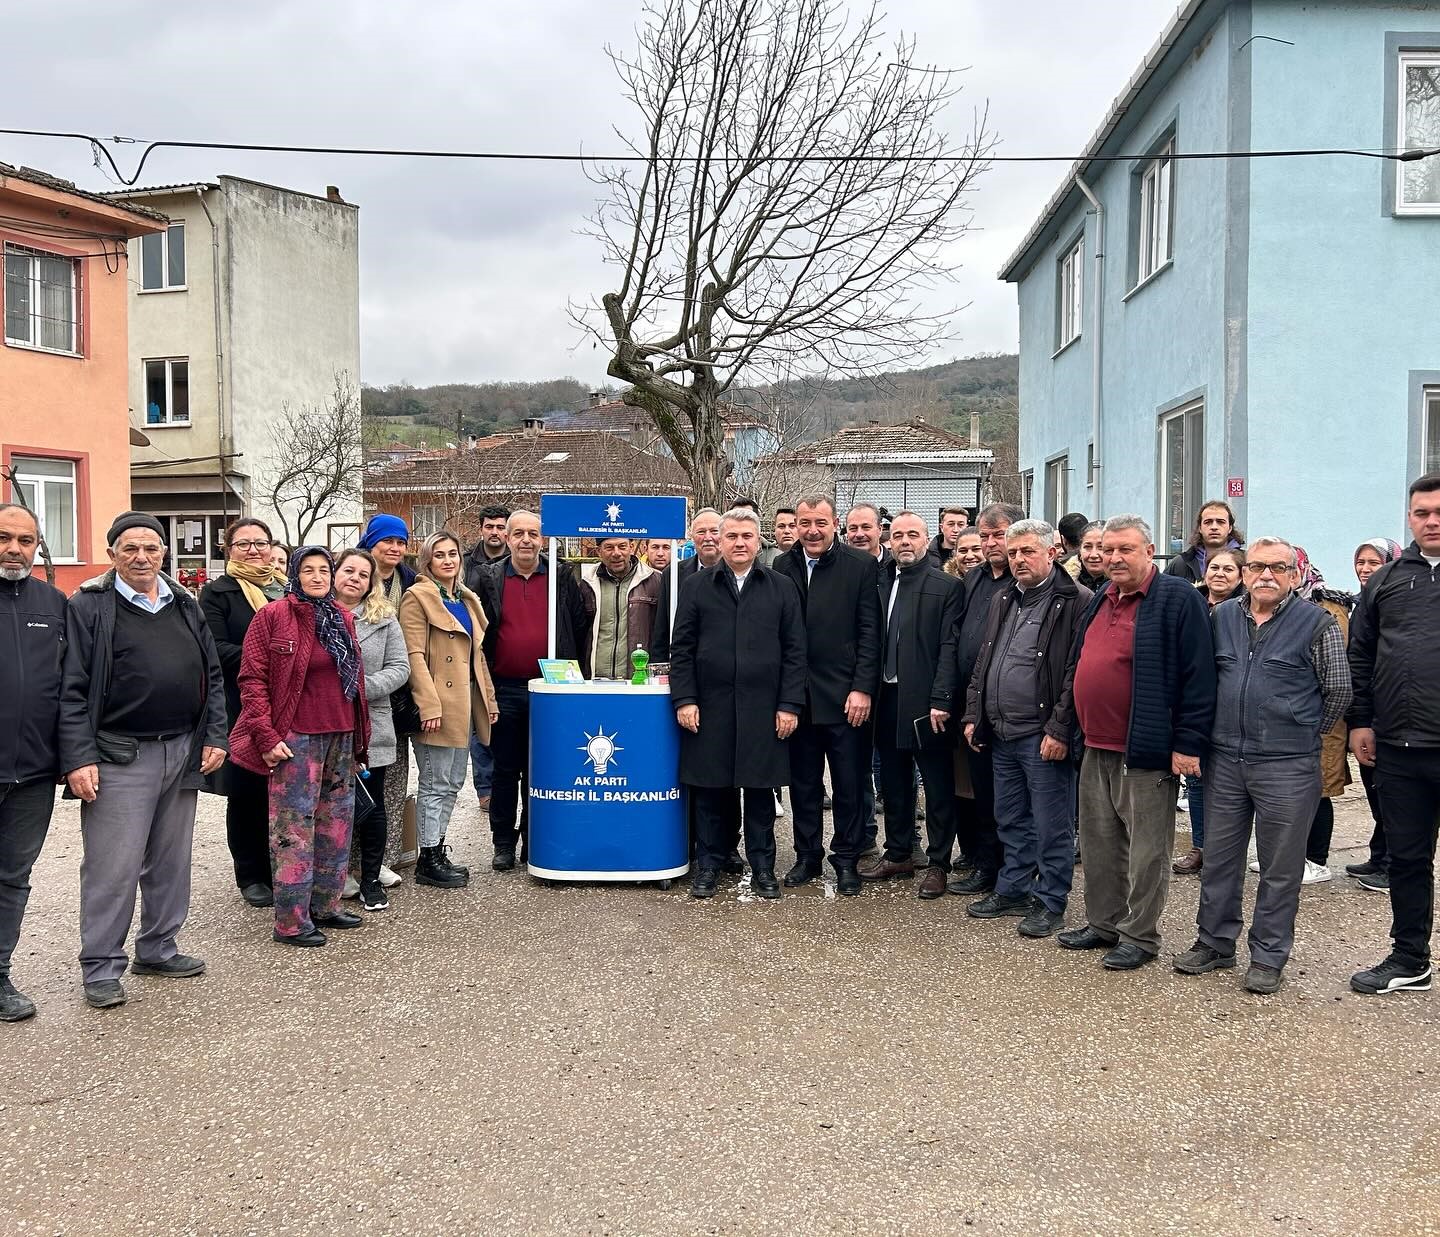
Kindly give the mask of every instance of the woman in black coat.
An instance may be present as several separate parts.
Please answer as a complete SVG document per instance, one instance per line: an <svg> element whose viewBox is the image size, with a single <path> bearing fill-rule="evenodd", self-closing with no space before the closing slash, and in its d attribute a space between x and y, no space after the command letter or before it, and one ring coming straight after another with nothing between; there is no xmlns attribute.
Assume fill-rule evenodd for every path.
<svg viewBox="0 0 1440 1237"><path fill-rule="evenodd" d="M681 727L680 780L692 788L696 811L697 873L690 892L699 898L714 894L716 874L733 850L734 788L775 788L789 783L789 753L785 743L804 707L806 675L805 631L798 593L793 583L726 544L725 563L692 576L681 589L671 645L670 695ZM774 875L773 805L769 795L745 795L745 839L755 892L769 898L780 894ZM727 516L721 540L734 524L759 546L758 525ZM745 577L743 588L736 589L737 568Z"/></svg>
<svg viewBox="0 0 1440 1237"><path fill-rule="evenodd" d="M224 676L228 724L232 730L240 714L238 679L244 638L257 609L284 594L285 574L271 564L272 535L266 523L246 516L231 523L225 532L226 574L205 586L199 601L219 654ZM265 908L273 904L269 838L268 779L228 762L212 778L213 790L227 796L226 820L227 840L234 864L236 883L247 904Z"/></svg>

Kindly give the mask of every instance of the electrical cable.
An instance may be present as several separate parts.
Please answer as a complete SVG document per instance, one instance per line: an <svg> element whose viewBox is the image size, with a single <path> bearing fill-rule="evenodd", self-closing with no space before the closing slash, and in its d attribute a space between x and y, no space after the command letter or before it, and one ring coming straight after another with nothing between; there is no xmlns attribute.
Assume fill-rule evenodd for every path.
<svg viewBox="0 0 1440 1237"><path fill-rule="evenodd" d="M708 156L675 155L658 158L633 153L609 156L536 152L498 152L388 148L311 146L257 143L157 140L146 143L132 176L126 177L101 139L87 134L72 132L0 128L3 135L77 140L89 143L98 156L102 154L121 185L135 187L151 154L162 149L218 150L262 153L597 164L707 163ZM822 156L771 155L763 161L786 164L953 163L1085 163L1133 162L1154 157L1154 151L1138 154L1040 155L1002 155L978 152L950 155L900 157L855 155ZM1409 163L1440 154L1440 148L1418 148L1392 151L1337 147L1242 151L1174 152L1168 157L1177 161L1300 158L1331 156L1364 158ZM107 140L116 145L140 145L143 139L115 136Z"/></svg>

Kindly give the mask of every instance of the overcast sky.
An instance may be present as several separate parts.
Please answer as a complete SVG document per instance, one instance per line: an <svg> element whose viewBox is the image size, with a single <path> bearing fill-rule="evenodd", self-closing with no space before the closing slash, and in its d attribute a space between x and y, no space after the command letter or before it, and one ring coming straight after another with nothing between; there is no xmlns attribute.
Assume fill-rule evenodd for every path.
<svg viewBox="0 0 1440 1237"><path fill-rule="evenodd" d="M166 5L138 0L50 0L6 11L6 126L138 137L263 143L572 152L614 150L609 124L629 121L604 46L630 47L639 6L631 0L529 0L528 4L293 0L248 0L242 5ZM535 165L161 150L147 163L142 185L242 175L322 195L330 183L361 208L362 368L366 383L525 380L572 375L588 383L604 380L604 356L580 339L564 314L567 298L584 299L611 286L595 242L577 234L597 195L577 164ZM1175 0L1107 0L1102 23L1091 5L1058 0L890 0L887 30L915 35L917 62L966 68L963 94L949 113L958 134L986 101L1002 153L1077 153L1175 10ZM1065 166L997 166L980 180L973 202L976 226L957 251L964 268L944 302L959 306L952 344L934 359L1016 348L1015 291L994 276L1060 181ZM96 190L110 187L82 143L0 137L0 161L38 167ZM116 159L129 170L138 151L120 146Z"/></svg>

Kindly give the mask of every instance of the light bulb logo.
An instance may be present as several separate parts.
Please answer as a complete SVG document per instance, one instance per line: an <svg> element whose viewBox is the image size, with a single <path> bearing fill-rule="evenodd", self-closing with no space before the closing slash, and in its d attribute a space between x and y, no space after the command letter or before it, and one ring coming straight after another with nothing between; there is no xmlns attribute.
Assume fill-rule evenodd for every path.
<svg viewBox="0 0 1440 1237"><path fill-rule="evenodd" d="M578 749L584 753L597 776L606 776L610 764L615 762L615 754L624 750L615 743L618 732L606 735L601 725L594 736L585 731L587 743Z"/></svg>

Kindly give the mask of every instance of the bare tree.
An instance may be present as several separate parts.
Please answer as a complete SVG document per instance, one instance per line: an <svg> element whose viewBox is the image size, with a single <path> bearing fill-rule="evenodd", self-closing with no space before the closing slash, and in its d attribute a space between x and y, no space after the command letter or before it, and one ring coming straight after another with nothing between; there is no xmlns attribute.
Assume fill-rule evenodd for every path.
<svg viewBox="0 0 1440 1237"><path fill-rule="evenodd" d="M293 407L286 402L271 431L268 455L256 478L259 495L279 520L287 545L305 545L313 529L333 514L360 502L363 496L364 440L359 393L347 370L335 372L332 394L322 403Z"/></svg>
<svg viewBox="0 0 1440 1237"><path fill-rule="evenodd" d="M882 47L881 15L874 6L852 21L839 0L648 0L634 53L608 51L644 130L636 137L618 136L639 161L594 170L608 195L591 223L608 262L619 269L619 285L575 317L610 349L609 375L631 384L624 401L646 411L690 478L699 502L720 500L728 471L717 404L738 377L762 384L792 369L859 375L918 359L946 334L946 316L919 313L914 294L952 274L946 247L969 226L964 202L991 145L982 113L969 137L957 144L938 122L956 87L953 73L913 65L913 41Z"/></svg>

